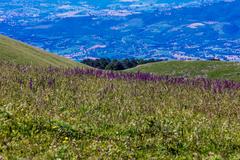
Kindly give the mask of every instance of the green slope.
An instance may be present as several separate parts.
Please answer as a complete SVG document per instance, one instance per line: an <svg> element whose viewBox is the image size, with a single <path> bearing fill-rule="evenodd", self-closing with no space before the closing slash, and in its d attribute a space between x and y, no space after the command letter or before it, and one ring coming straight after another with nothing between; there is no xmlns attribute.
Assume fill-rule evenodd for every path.
<svg viewBox="0 0 240 160"><path fill-rule="evenodd" d="M151 63L143 65L127 70L128 71L136 72L139 71L143 72L147 72L164 75L184 76L191 77L198 77L198 76L211 78L216 79L227 79L240 81L240 63L229 62L209 61L170 61L166 62L163 62Z"/></svg>
<svg viewBox="0 0 240 160"><path fill-rule="evenodd" d="M102 159L130 159L189 160L193 159L198 160L240 160L240 91L232 89L227 89L220 92L212 92L211 87L205 88L200 85L179 85L161 82L129 81L121 79L96 78L87 74L74 74L66 76L66 69L60 69L56 72L49 72L48 68L44 67L37 71L34 67L28 66L24 73L16 65L0 64L0 160L11 160L32 160L47 160Z"/></svg>
<svg viewBox="0 0 240 160"><path fill-rule="evenodd" d="M0 35L0 61L15 62L13 63L22 64L29 64L39 66L46 66L65 67L85 67L85 65L73 61L53 54L48 53L40 49L30 46L18 41L9 38L2 35Z"/></svg>

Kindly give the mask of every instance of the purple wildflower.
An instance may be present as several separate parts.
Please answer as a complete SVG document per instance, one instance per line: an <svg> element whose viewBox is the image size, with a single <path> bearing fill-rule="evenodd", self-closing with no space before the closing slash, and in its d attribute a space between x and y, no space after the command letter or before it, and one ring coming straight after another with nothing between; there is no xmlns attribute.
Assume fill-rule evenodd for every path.
<svg viewBox="0 0 240 160"><path fill-rule="evenodd" d="M51 87L55 84L55 79L49 79L48 82L48 86Z"/></svg>
<svg viewBox="0 0 240 160"><path fill-rule="evenodd" d="M180 85L187 85L195 87L198 87L204 90L213 90L215 93L224 91L225 90L230 89L235 90L240 89L240 83L232 81L226 80L212 80L205 78L199 78L191 79L184 77L163 76L156 75L149 73L144 73L140 72L134 73L129 73L110 71L106 71L94 69L89 69L73 68L75 69L71 69L65 70L64 75L66 76L87 75L94 76L98 78L105 78L110 80L115 79L120 79L130 81L130 80L147 81L160 82L158 81L164 82L169 84Z"/></svg>
<svg viewBox="0 0 240 160"><path fill-rule="evenodd" d="M32 91L33 87L33 81L31 77L29 83L29 87Z"/></svg>

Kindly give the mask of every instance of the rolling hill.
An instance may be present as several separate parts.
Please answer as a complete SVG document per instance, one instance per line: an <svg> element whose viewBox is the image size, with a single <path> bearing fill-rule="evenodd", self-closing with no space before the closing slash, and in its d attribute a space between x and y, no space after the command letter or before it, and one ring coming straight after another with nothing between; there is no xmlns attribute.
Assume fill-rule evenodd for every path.
<svg viewBox="0 0 240 160"><path fill-rule="evenodd" d="M144 72L153 73L161 75L184 76L191 77L203 77L215 79L224 79L235 80L240 81L240 63L229 62L207 61L170 61L166 62L161 62L151 63L143 65L138 66L134 68L125 71L135 72L139 71ZM79 63L73 61L57 55L46 52L42 50L12 39L2 35L0 35L0 61L11 62L18 64L26 64L36 66L43 66L66 67L87 67L86 65Z"/></svg>
<svg viewBox="0 0 240 160"><path fill-rule="evenodd" d="M161 62L151 63L143 65L141 65L131 69L126 70L128 71L135 72L141 71L139 72L148 72L157 74L162 75L183 76L190 77L204 77L214 79L226 79L240 81L240 63L230 62L210 61L169 61L167 62Z"/></svg>
<svg viewBox="0 0 240 160"><path fill-rule="evenodd" d="M40 66L44 66L65 67L85 67L85 65L73 61L53 54L48 53L42 50L25 44L19 41L17 41L2 35L0 35L0 61L14 62L15 63L20 64L24 64Z"/></svg>
<svg viewBox="0 0 240 160"><path fill-rule="evenodd" d="M0 35L0 63L0 91L0 159L137 159L194 159L239 159L240 147L239 105L240 99L240 83L229 81L214 81L202 78L193 80L182 78L159 76L142 73L131 73L75 68L48 68L44 66L66 67L83 66L82 64L51 54ZM222 78L238 80L239 63L213 62L173 62L154 63L140 66L127 71L138 71L149 72L167 75L203 76L213 78ZM19 64L33 64L23 66L13 65L4 61Z"/></svg>

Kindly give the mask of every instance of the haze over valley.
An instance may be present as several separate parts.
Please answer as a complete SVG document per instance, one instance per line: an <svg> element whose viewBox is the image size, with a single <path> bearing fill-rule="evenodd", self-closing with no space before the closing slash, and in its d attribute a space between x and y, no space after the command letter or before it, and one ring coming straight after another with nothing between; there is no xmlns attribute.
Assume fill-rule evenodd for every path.
<svg viewBox="0 0 240 160"><path fill-rule="evenodd" d="M223 1L219 0L186 0L182 1L172 0L167 1L159 0L115 0L93 1L87 0L83 1L65 0L36 0L30 3L23 0L11 0L0 3L0 33L63 56L78 61L87 58L97 58L104 57L121 59L124 58L136 58L175 59L180 60L199 59L204 60L213 58L217 58L228 61L240 61L240 14L239 9L240 5L240 1L228 0Z"/></svg>

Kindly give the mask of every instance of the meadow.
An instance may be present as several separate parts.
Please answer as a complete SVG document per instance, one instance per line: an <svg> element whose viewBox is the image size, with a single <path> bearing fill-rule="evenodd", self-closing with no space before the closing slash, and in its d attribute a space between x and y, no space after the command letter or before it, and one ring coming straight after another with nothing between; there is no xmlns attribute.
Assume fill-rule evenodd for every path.
<svg viewBox="0 0 240 160"><path fill-rule="evenodd" d="M137 71L143 72L152 73L160 75L167 75L178 76L191 77L189 78L196 77L203 77L211 79L221 79L225 80L225 79L237 81L240 81L240 63L238 62L215 61L214 61L167 61L163 62L159 62L146 64L137 66L137 67L126 70L129 72L139 72Z"/></svg>
<svg viewBox="0 0 240 160"><path fill-rule="evenodd" d="M232 81L212 80L201 78L189 79L180 77L162 76L140 73L127 73L76 68L71 69L50 67L36 67L28 65L19 65L6 62L0 62L0 159L59 159L178 159L227 159L240 160L240 83Z"/></svg>

